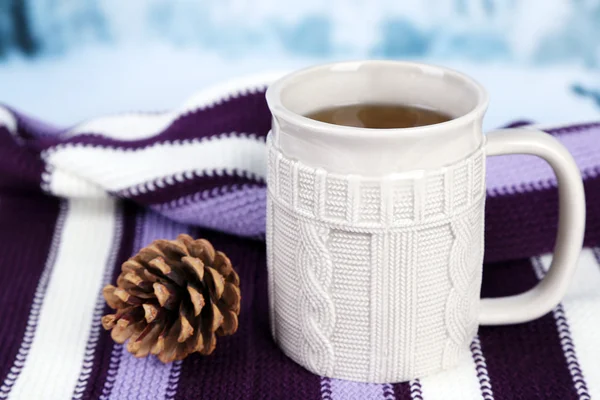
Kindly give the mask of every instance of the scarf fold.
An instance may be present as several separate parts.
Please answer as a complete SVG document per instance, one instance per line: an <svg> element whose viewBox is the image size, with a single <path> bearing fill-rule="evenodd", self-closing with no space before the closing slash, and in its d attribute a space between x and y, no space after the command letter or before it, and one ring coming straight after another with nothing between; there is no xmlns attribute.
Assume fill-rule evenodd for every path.
<svg viewBox="0 0 600 400"><path fill-rule="evenodd" d="M0 188L11 191L41 191L63 198L103 198L110 196L130 200L173 221L246 237L265 238L265 139L270 127L271 117L264 97L265 89L273 77L262 75L201 91L181 107L169 112L159 113L113 115L89 120L68 129L54 127L7 108L0 108ZM515 155L489 158L487 169L488 196L486 210L485 261L499 261L527 257L550 251L553 246L557 223L557 199L556 180L549 166L532 156ZM543 128L564 144L575 157L584 178L588 207L588 226L585 239L586 245L593 245L599 240L593 228L598 225L600 217L593 207L600 195L600 183L598 179L600 142L596 138L600 132L600 123Z"/></svg>

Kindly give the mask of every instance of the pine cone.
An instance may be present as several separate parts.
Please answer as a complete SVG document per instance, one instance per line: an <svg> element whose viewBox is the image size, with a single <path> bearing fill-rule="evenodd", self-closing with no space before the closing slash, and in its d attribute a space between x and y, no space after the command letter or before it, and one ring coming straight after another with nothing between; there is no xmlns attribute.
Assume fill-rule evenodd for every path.
<svg viewBox="0 0 600 400"><path fill-rule="evenodd" d="M231 335L237 330L241 299L239 285L239 278L226 255L217 250L205 239L194 239L183 233L174 240L156 240L122 265L122 271L117 280L117 287L108 284L103 290L105 301L117 312L102 317L102 325L106 330L112 329L111 337L120 344L129 339L127 349L138 358L153 354L166 363L185 358L189 354L196 352L207 355L213 352L216 345L216 335Z"/></svg>

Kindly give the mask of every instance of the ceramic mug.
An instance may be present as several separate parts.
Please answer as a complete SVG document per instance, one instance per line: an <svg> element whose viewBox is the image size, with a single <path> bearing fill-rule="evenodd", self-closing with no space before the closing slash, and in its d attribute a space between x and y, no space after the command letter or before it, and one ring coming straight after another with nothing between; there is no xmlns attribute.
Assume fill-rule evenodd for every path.
<svg viewBox="0 0 600 400"><path fill-rule="evenodd" d="M483 87L462 73L439 67L415 63L388 61L342 62L310 68L286 76L269 87L266 97L273 116L273 126L268 138L268 208L267 237L270 311L273 338L288 356L312 372L325 376L375 383L403 381L432 374L455 365L476 334L479 325L513 324L535 319L550 311L563 297L573 273L582 244L585 220L585 202L581 176L570 154L552 136L530 129L506 129L482 135L482 121L489 99ZM557 176L560 203L558 235L552 265L547 275L537 286L520 295L480 300L484 240L485 168L486 157L514 153L534 154L548 161ZM360 103L390 103L427 106L455 117L448 122L412 128L379 130L335 125L312 120L303 116L323 108Z"/></svg>

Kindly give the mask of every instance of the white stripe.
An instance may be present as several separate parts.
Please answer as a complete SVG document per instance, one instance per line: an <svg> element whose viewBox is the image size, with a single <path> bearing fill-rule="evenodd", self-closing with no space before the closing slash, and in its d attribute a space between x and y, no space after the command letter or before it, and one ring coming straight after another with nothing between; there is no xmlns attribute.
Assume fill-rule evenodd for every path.
<svg viewBox="0 0 600 400"><path fill-rule="evenodd" d="M494 399L491 381L488 373L486 360L482 350L480 341L479 336L476 336L470 346L471 351L473 359L475 363L477 373L483 398L486 400L492 400Z"/></svg>
<svg viewBox="0 0 600 400"><path fill-rule="evenodd" d="M420 381L418 379L409 381L409 387L411 398L411 399L416 400L423 400L422 393L422 389Z"/></svg>
<svg viewBox="0 0 600 400"><path fill-rule="evenodd" d="M87 344L85 354L78 381L73 395L73 399L80 399L83 395L90 377L93 366L96 347L99 340L102 327L101 320L106 302L100 289L97 296L93 319ZM124 222L121 208L119 206L116 218L116 226L113 238L112 248L110 256L105 267L103 278L101 284L102 287L110 283L116 262L121 246L123 235Z"/></svg>
<svg viewBox="0 0 600 400"><path fill-rule="evenodd" d="M185 102L183 109L188 110L192 110L209 106L222 101L256 89L264 88L290 71L270 71L268 72L231 79L225 82L219 83L213 86L198 92Z"/></svg>
<svg viewBox="0 0 600 400"><path fill-rule="evenodd" d="M78 379L94 314L95 302L102 283L102 276L110 254L115 225L115 202L111 200L92 201L88 200L70 200L69 205L53 271L40 312L38 326L25 364L9 396L15 399L66 399L71 397Z"/></svg>
<svg viewBox="0 0 600 400"><path fill-rule="evenodd" d="M466 350L461 357L459 364L455 367L437 374L420 379L422 390L423 398L427 400L445 400L484 399L480 387L480 383L477 375L475 362L470 352Z"/></svg>
<svg viewBox="0 0 600 400"><path fill-rule="evenodd" d="M92 183L61 169L53 169L52 172L44 172L42 175L42 188L57 196L69 198L108 198L108 193L100 187Z"/></svg>
<svg viewBox="0 0 600 400"><path fill-rule="evenodd" d="M182 107L171 112L156 114L124 114L97 118L80 124L66 132L65 137L70 137L82 134L88 134L92 133L119 140L139 140L149 138L160 133L177 119L196 110L211 106L224 101L230 98L254 92L264 88L273 81L284 74L280 72L275 72L243 77L213 86L199 92L188 100Z"/></svg>
<svg viewBox="0 0 600 400"><path fill-rule="evenodd" d="M174 180L186 180L185 171L201 171L224 170L232 174L234 169L245 172L251 176L264 179L266 175L266 152L263 140L252 135L233 135L184 142L160 143L134 151L128 150L76 145L70 146L59 146L44 153L46 160L53 168L48 177L48 185L52 193L71 193L83 188L79 183L64 177L70 174L111 192L122 190L141 183L175 175ZM69 187L77 184L77 188ZM148 190L146 185L143 190Z"/></svg>
<svg viewBox="0 0 600 400"><path fill-rule="evenodd" d="M564 311L564 317L568 323L568 330L561 329L561 341L570 372L574 379L574 384L582 399L586 398L585 387L578 383L577 372L574 367L574 362L578 363L585 380L578 379L587 385L587 394L593 398L600 398L600 347L598 333L600 329L600 268L592 250L584 249L581 253L576 271L568 291L562 303L562 310L559 308L554 310L555 319L561 317L560 312ZM550 267L552 255L546 255L540 258L544 273ZM574 349L569 343L573 343Z"/></svg>

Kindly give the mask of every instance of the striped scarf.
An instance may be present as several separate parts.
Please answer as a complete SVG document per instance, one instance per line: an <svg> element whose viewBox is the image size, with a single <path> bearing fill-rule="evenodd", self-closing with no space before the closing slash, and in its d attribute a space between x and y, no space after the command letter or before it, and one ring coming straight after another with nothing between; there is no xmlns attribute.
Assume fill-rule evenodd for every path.
<svg viewBox="0 0 600 400"><path fill-rule="evenodd" d="M550 314L532 322L513 326L483 327L456 369L407 383L365 384L321 377L310 373L284 356L272 341L269 331L264 235L265 223L265 138L271 120L264 98L265 78L259 77L203 91L178 109L158 114L122 114L90 120L68 129L55 128L7 107L0 107L0 317L0 398L23 399L197 399L471 399L600 398L600 251L593 248L600 243L600 175L600 140L600 123L547 128L573 153L584 176L588 207L586 246L568 295ZM103 285L114 281L123 261L156 238L173 238L180 232L205 237L229 255L240 275L243 297L239 332L219 339L215 353L207 358L194 354L183 361L165 365L154 358L136 359L101 329L100 317L107 312L101 293ZM488 162L488 195L486 213L486 248L482 295L488 297L518 293L536 284L548 270L557 222L557 184L549 166L530 156L491 157Z"/></svg>

